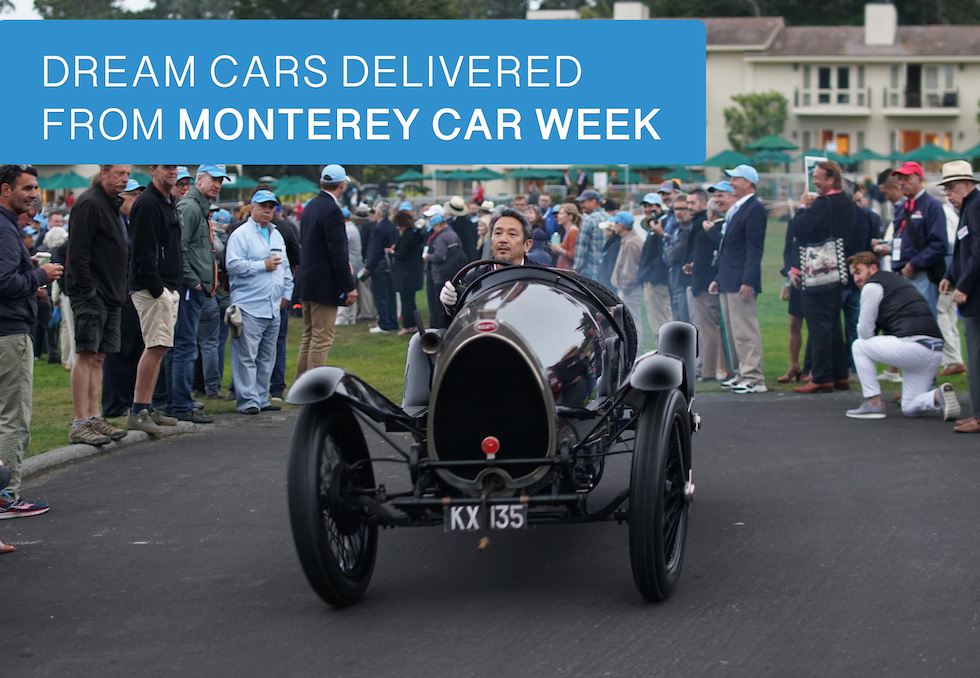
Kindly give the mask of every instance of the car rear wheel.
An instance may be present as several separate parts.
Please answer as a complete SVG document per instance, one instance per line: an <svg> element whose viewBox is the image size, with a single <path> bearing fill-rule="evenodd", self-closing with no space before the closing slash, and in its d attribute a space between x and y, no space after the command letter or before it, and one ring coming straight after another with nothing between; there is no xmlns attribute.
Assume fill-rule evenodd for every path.
<svg viewBox="0 0 980 678"><path fill-rule="evenodd" d="M637 427L632 469L629 520L629 534L631 565L636 586L644 597L655 602L667 599L678 582L682 564L687 531L689 504L685 495L691 435L685 400L678 390L650 395L642 408Z"/></svg>
<svg viewBox="0 0 980 678"><path fill-rule="evenodd" d="M351 499L361 490L374 487L374 479L365 439L350 406L335 399L304 406L297 419L292 438L287 480L290 521L297 553L309 583L323 600L337 608L352 605L363 597L372 576L377 552L377 527L367 523L365 509Z"/></svg>

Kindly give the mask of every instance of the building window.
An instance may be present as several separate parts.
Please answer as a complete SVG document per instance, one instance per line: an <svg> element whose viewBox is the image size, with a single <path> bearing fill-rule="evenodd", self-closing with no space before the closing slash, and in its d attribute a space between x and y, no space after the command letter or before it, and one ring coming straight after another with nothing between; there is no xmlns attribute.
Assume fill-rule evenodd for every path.
<svg viewBox="0 0 980 678"><path fill-rule="evenodd" d="M802 144L805 149L809 149L811 146L811 131L804 131L802 134Z"/></svg>
<svg viewBox="0 0 980 678"><path fill-rule="evenodd" d="M830 92L831 86L831 67L820 67L818 70L818 103L823 104L827 104L831 103L831 96Z"/></svg>
<svg viewBox="0 0 980 678"><path fill-rule="evenodd" d="M864 150L865 146L865 133L860 131L857 134L857 152Z"/></svg>
<svg viewBox="0 0 980 678"><path fill-rule="evenodd" d="M837 72L837 86L838 90L837 99L837 104L850 104L850 94L849 92L850 86L849 82L850 68L846 67L838 67Z"/></svg>

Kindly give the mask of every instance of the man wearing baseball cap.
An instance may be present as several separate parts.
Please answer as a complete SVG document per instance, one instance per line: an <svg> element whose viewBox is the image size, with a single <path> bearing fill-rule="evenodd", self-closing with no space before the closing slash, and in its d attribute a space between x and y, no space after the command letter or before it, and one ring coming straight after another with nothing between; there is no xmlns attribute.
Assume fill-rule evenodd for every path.
<svg viewBox="0 0 980 678"><path fill-rule="evenodd" d="M638 279L642 283L648 321L655 340L659 337L660 326L672 320L670 304L669 277L669 269L664 258L664 201L658 193L647 193L641 201L644 217L641 221L641 228L648 232L641 251L639 264Z"/></svg>
<svg viewBox="0 0 980 678"><path fill-rule="evenodd" d="M353 305L357 299L357 286L350 266L345 221L339 202L349 180L346 170L341 165L331 164L324 167L320 180L321 192L311 200L303 211L300 230L302 257L297 275L304 327L297 367L297 377L309 369L325 365L328 353L333 344L338 307Z"/></svg>
<svg viewBox="0 0 980 678"><path fill-rule="evenodd" d="M892 173L898 177L906 202L895 212L892 247L892 270L909 279L926 300L933 315L937 316L938 283L945 273L945 258L948 248L945 215L941 203L926 192L923 186L923 169L917 162L906 162Z"/></svg>
<svg viewBox="0 0 980 678"><path fill-rule="evenodd" d="M939 286L940 294L951 294L964 323L966 334L969 369L968 381L972 410L972 415L958 422L954 430L961 433L980 433L980 194L976 187L979 182L974 176L970 163L966 161L953 161L943 165L943 177L940 183L952 205L959 210L960 216L951 264Z"/></svg>
<svg viewBox="0 0 980 678"><path fill-rule="evenodd" d="M293 291L293 278L290 264L285 252L285 242L273 222L279 201L271 191L259 190L252 195L250 218L229 236L226 248L226 266L229 276L231 304L241 310L242 332L231 339L231 365L236 396L236 408L241 414L254 415L262 411L281 409L269 401L270 379L275 361L281 311L287 307Z"/></svg>
<svg viewBox="0 0 980 678"><path fill-rule="evenodd" d="M214 295L217 285L217 271L212 232L209 221L211 204L218 198L224 179L229 178L224 164L203 164L198 167L194 185L177 204L181 225L181 244L183 268L183 284L180 290L179 308L169 374L170 415L180 420L211 424L214 419L195 410L191 392L193 384L194 368L198 353L198 333L201 314L206 307L215 307L211 311L216 312L217 304Z"/></svg>
<svg viewBox="0 0 980 678"><path fill-rule="evenodd" d="M574 270L583 275L594 280L599 280L599 266L601 259L604 242L604 237L598 225L610 220L610 215L602 209L600 205L601 195L593 189L588 189L581 192L576 201L583 213L582 223L576 244Z"/></svg>
<svg viewBox="0 0 980 678"><path fill-rule="evenodd" d="M732 341L732 368L739 374L721 385L731 388L734 393L762 393L767 391L762 370L762 343L756 307L756 297L761 291L761 266L766 230L766 208L754 194L759 179L757 171L749 165L740 165L725 171L736 200L729 210L718 252L718 273L709 288L709 293L719 294L726 330Z"/></svg>
<svg viewBox="0 0 980 678"><path fill-rule="evenodd" d="M640 310L642 301L642 286L638 273L643 241L634 229L633 215L627 211L618 211L612 218L615 233L620 237L620 246L611 278L612 283L628 310L632 314L637 333L637 344L642 351L644 335Z"/></svg>

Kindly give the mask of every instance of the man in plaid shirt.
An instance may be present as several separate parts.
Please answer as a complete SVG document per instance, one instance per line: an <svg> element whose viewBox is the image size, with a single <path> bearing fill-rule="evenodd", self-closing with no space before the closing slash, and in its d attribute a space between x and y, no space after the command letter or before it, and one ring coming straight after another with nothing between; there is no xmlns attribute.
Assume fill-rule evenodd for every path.
<svg viewBox="0 0 980 678"><path fill-rule="evenodd" d="M601 195L591 188L582 192L576 199L583 212L583 218L575 249L574 270L583 275L594 280L598 280L598 270L604 242L604 235L598 224L612 219L600 206Z"/></svg>

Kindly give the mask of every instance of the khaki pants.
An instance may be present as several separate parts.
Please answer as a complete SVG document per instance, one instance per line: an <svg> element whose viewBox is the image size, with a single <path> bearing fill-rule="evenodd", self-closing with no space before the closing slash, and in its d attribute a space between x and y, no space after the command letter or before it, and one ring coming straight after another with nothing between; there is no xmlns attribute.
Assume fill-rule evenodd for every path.
<svg viewBox="0 0 980 678"><path fill-rule="evenodd" d="M303 315L303 332L297 366L297 378L306 371L326 364L326 359L334 341L335 327L338 310L337 306L301 299Z"/></svg>
<svg viewBox="0 0 980 678"><path fill-rule="evenodd" d="M702 378L709 379L715 379L719 367L725 364L721 340L720 304L718 296L703 292L695 298L695 305L700 324L699 326L702 344Z"/></svg>
<svg viewBox="0 0 980 678"><path fill-rule="evenodd" d="M30 425L32 410L32 391L34 356L32 339L27 333L0 337L0 460L11 471L11 480L5 492L15 499L19 498L21 483L21 467L26 449L30 441Z"/></svg>
<svg viewBox="0 0 980 678"><path fill-rule="evenodd" d="M670 308L670 293L667 285L653 285L649 283L643 283L643 290L649 324L653 333L655 344L659 339L659 331L661 326L672 320L672 316Z"/></svg>
<svg viewBox="0 0 980 678"><path fill-rule="evenodd" d="M762 343L756 308L756 301L754 296L747 303L742 301L739 292L723 293L719 295L731 349L734 354L732 361L734 365L737 356L738 372L742 381L764 383L764 376L762 370Z"/></svg>
<svg viewBox="0 0 980 678"><path fill-rule="evenodd" d="M939 295L937 306L937 318L944 342L942 363L941 367L946 367L963 363L956 307L952 300L952 294L947 295Z"/></svg>

